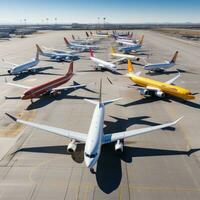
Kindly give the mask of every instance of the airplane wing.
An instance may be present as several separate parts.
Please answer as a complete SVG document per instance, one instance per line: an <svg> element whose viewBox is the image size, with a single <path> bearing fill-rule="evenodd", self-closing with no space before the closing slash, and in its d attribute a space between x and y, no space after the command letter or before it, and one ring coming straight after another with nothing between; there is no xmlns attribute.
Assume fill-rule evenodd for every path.
<svg viewBox="0 0 200 200"><path fill-rule="evenodd" d="M12 83L6 82L7 84L13 86L25 89L30 89L32 87L28 86L27 86L19 84Z"/></svg>
<svg viewBox="0 0 200 200"><path fill-rule="evenodd" d="M173 122L160 125L143 128L129 131L120 132L111 134L107 134L103 136L103 140L102 143L104 144L113 142L119 140L134 136L145 134L146 134L153 131L164 128L171 126L173 126L180 121L183 117L180 118Z"/></svg>
<svg viewBox="0 0 200 200"><path fill-rule="evenodd" d="M114 64L122 61L127 60L127 58L122 58L118 59L110 62Z"/></svg>
<svg viewBox="0 0 200 200"><path fill-rule="evenodd" d="M7 113L5 113L7 116L13 120L18 123L24 124L28 126L29 126L42 130L52 133L56 134L57 135L66 137L70 139L73 139L77 141L85 142L87 138L87 134L79 133L80 132L75 132L63 129L50 126L46 125L39 124L31 122L18 119L11 115Z"/></svg>
<svg viewBox="0 0 200 200"><path fill-rule="evenodd" d="M171 84L177 80L180 76L180 72L177 73L179 74L175 77L165 82L165 83L170 84Z"/></svg>
<svg viewBox="0 0 200 200"><path fill-rule="evenodd" d="M134 88L138 90L143 90L156 91L160 91L160 89L158 88L153 87L149 86L145 87L135 85L131 85L127 87L132 88Z"/></svg>
<svg viewBox="0 0 200 200"><path fill-rule="evenodd" d="M70 89L75 89L82 88L88 86L85 84L81 84L83 85L74 85L70 86L62 87L53 88L52 91L62 91L63 90L64 91Z"/></svg>

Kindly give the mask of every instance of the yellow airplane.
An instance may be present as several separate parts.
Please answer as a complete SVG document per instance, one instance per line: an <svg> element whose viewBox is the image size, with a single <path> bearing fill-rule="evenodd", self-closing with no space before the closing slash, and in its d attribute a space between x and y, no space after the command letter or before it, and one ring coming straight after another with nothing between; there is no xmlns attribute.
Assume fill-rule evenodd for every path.
<svg viewBox="0 0 200 200"><path fill-rule="evenodd" d="M169 94L169 95L177 97L181 99L188 100L195 99L194 95L188 90L184 88L177 86L172 85L175 80L180 76L180 72L177 76L170 80L166 82L162 82L140 76L141 72L134 73L134 69L132 64L130 60L128 60L128 73L127 75L130 79L132 81L139 86L130 86L139 90L140 94L146 96L150 95L150 96L154 95L161 98L165 97L165 94Z"/></svg>

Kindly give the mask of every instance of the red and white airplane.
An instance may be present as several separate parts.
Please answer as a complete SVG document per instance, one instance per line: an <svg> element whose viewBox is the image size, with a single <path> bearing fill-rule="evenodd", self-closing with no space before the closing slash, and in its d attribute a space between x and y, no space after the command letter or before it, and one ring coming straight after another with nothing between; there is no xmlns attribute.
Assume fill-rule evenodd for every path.
<svg viewBox="0 0 200 200"><path fill-rule="evenodd" d="M21 97L22 100L26 100L31 99L31 102L33 102L32 99L34 98L38 98L45 94L51 94L55 95L61 92L61 91L65 91L69 89L85 88L87 86L86 84L80 85L81 84L75 85L62 87L58 87L61 85L69 81L72 77L74 75L73 70L73 62L71 62L70 65L68 72L63 76L55 79L53 80L37 86L35 87L31 87L13 83L6 83L13 86L22 88L27 89Z"/></svg>

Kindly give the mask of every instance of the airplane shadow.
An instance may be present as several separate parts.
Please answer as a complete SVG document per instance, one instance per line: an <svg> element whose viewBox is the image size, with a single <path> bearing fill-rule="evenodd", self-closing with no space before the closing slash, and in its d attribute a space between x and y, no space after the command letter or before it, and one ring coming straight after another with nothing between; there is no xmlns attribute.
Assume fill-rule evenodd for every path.
<svg viewBox="0 0 200 200"><path fill-rule="evenodd" d="M169 96L164 97L166 98L160 99L162 98L152 97L145 97L135 101L125 104L117 104L115 105L126 107L128 107L136 105L147 104L152 103L158 101L164 101L168 103L172 103L172 101L178 102L185 105L193 108L200 109L200 104L192 102L193 101L190 101L179 99L175 97ZM199 93L195 93L194 95L198 94Z"/></svg>
<svg viewBox="0 0 200 200"><path fill-rule="evenodd" d="M71 155L72 159L77 163L83 163L84 159L84 148L85 144L77 144L77 148L75 152L73 153L69 153L67 150L67 145L52 146L48 146L32 147L27 147L19 149L13 153L15 154L19 152L26 152L39 153L54 154L67 155Z"/></svg>
<svg viewBox="0 0 200 200"><path fill-rule="evenodd" d="M191 149L187 151L179 150L160 149L136 147L124 146L124 150L122 154L116 153L114 149L114 144L103 145L102 149L101 154L98 161L96 172L96 177L97 183L99 187L103 192L107 194L111 193L118 188L121 182L122 176L122 168L121 161L128 163L132 163L134 158L141 157L169 156L183 155L188 156L200 150L200 148ZM67 151L67 145L49 146L31 147L27 147L19 149L12 154L15 154L21 152L41 153L52 154L57 154L70 156L76 163L80 164L84 162L84 144L78 144L76 152L69 154Z"/></svg>
<svg viewBox="0 0 200 200"><path fill-rule="evenodd" d="M13 81L16 81L21 80L31 75L31 76L34 75L39 75L37 74L44 75L57 75L62 76L62 74L55 73L45 72L43 72L50 69L54 69L54 67L50 66L46 66L48 67L44 67L38 68L33 72L34 71L30 72L25 72L16 76L13 77ZM0 76L13 76L9 74L3 74L1 75Z"/></svg>
<svg viewBox="0 0 200 200"><path fill-rule="evenodd" d="M81 100L86 98L88 99L92 99L96 100L97 98L82 96L72 95L68 95L74 91L79 90L77 89L82 89L92 93L96 93L96 92L87 88L81 88L75 89L71 88L66 91L63 91L59 94L55 96L51 96L47 95L42 96L38 99L29 105L26 109L27 110L32 110L41 108L46 106L55 101L59 101L64 99L68 99ZM72 85L77 85L80 84L74 81L74 84Z"/></svg>
<svg viewBox="0 0 200 200"><path fill-rule="evenodd" d="M114 148L114 144L110 144L102 147L102 151L98 161L97 169L96 174L96 178L99 188L104 192L108 194L111 193L118 188L121 182L122 176L122 166L121 162L122 160L127 163L132 163L135 157L146 157L165 156L170 156L183 155L190 156L191 154L196 152L200 150L200 148L196 149L190 149L189 151L175 150L160 149L148 148L136 147L124 146L124 150L122 154L119 154L115 152Z"/></svg>

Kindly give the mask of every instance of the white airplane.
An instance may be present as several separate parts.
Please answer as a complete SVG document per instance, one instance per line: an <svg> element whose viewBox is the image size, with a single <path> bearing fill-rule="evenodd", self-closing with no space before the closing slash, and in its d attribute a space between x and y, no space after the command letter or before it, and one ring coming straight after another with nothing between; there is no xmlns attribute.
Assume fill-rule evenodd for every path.
<svg viewBox="0 0 200 200"><path fill-rule="evenodd" d="M37 50L36 55L36 57L30 61L29 61L25 63L20 64L16 64L2 60L5 64L6 63L13 65L14 66L10 68L10 67L3 67L5 68L9 68L8 70L8 73L11 75L17 75L21 74L25 72L29 72L37 70L32 67L36 67L34 66L38 65L39 61L39 53Z"/></svg>
<svg viewBox="0 0 200 200"><path fill-rule="evenodd" d="M85 143L84 154L84 159L86 167L89 168L92 173L95 173L94 167L97 162L101 152L102 145L110 143L115 142L115 152L123 152L123 145L122 140L126 138L140 135L144 134L160 129L174 125L182 119L182 117L173 122L139 129L121 132L104 134L103 128L104 126L104 122L105 106L120 99L115 99L106 101L102 101L101 92L102 84L100 84L100 94L99 101L84 99L93 104L96 105L93 115L88 134L81 133L68 130L51 126L35 123L19 119L7 113L5 114L10 118L18 123L24 124L41 130L44 130L51 133L69 138L72 141L67 145L68 152L75 152L77 147L77 143Z"/></svg>
<svg viewBox="0 0 200 200"><path fill-rule="evenodd" d="M178 51L176 51L171 61L166 61L162 63L146 63L144 67L145 70L152 71L164 71L164 70L172 67L175 66L177 57L178 55Z"/></svg>
<svg viewBox="0 0 200 200"><path fill-rule="evenodd" d="M95 57L94 53L92 49L90 49L90 58L96 65L93 67L97 70L106 69L115 73L118 73L117 68L115 64L116 63L121 61L122 60L121 58L117 60L110 62L105 61Z"/></svg>
<svg viewBox="0 0 200 200"><path fill-rule="evenodd" d="M111 57L120 58L121 58L121 61L129 61L127 60L135 61L139 61L140 59L141 58L130 54L127 54L117 53L114 47L111 47L111 54L110 52Z"/></svg>
<svg viewBox="0 0 200 200"><path fill-rule="evenodd" d="M140 41L138 42L140 43L135 43L137 44L130 42L123 42L122 40L122 44L126 46L119 47L118 50L124 52L125 53L129 53L133 51L137 51L138 50L142 47L144 39L144 35L143 35Z"/></svg>
<svg viewBox="0 0 200 200"><path fill-rule="evenodd" d="M97 42L99 40L92 39L94 38L89 38L89 35L86 31L86 35L88 35L88 37L84 38L75 38L74 34L73 36L72 34L73 43L75 43L83 45L91 45Z"/></svg>
<svg viewBox="0 0 200 200"><path fill-rule="evenodd" d="M62 61L69 62L81 59L79 57L79 56L73 54L62 52L63 53L59 52L50 52L44 51L39 47L40 46L36 44L37 51L39 52L39 55L43 55L42 56L50 58L53 61L60 62Z"/></svg>
<svg viewBox="0 0 200 200"><path fill-rule="evenodd" d="M95 50L99 49L99 47L95 45L85 45L74 43L70 43L64 36L64 40L68 48L75 50L77 50L81 52L88 52L90 49L91 48Z"/></svg>

